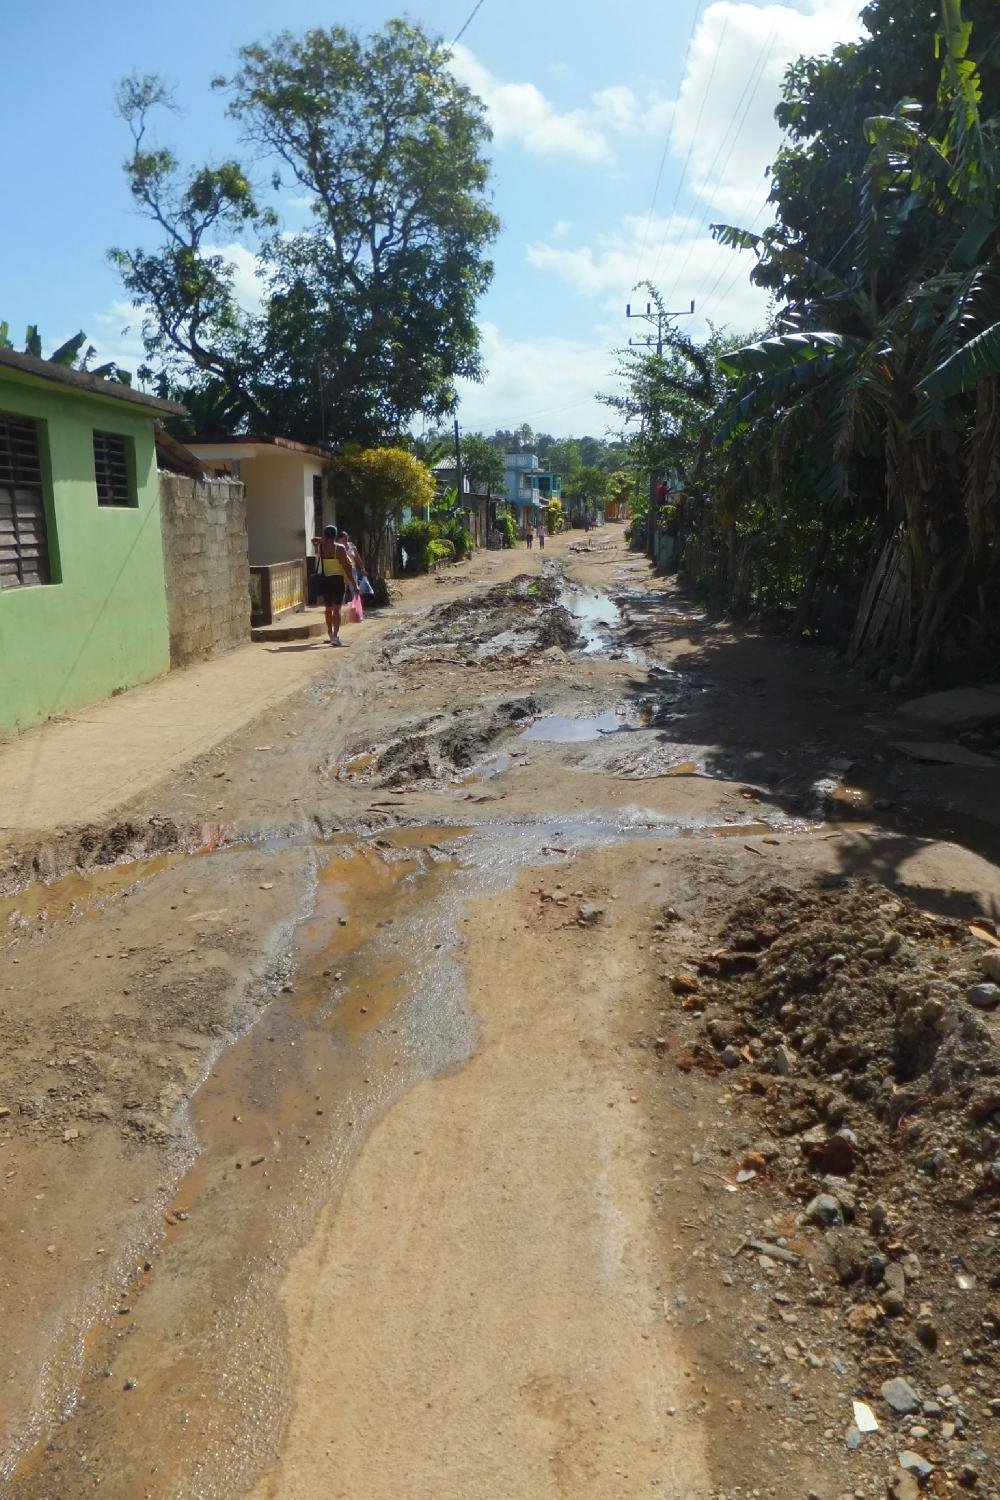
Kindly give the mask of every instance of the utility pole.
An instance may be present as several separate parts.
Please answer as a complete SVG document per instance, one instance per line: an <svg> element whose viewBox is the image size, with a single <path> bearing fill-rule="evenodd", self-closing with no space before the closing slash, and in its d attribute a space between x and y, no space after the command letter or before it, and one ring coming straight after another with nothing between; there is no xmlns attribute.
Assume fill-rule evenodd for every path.
<svg viewBox="0 0 1000 1500"><path fill-rule="evenodd" d="M461 504L463 492L463 474L459 422L457 418L454 419L454 433L457 479L458 498L459 504Z"/></svg>
<svg viewBox="0 0 1000 1500"><path fill-rule="evenodd" d="M626 318L643 320L655 327L655 333L629 339L629 345L654 349L658 358L662 358L664 338L664 327L673 319L681 316L694 315L696 302L692 299L688 308L673 313L660 308L654 309L648 301L644 311L633 312L630 304L626 304ZM651 470L649 477L649 504L647 530L647 555L656 560L656 538L658 527L658 515L656 497L658 482L656 472Z"/></svg>
<svg viewBox="0 0 1000 1500"><path fill-rule="evenodd" d="M664 325L672 318L694 314L695 304L693 298L688 308L676 313L658 309L654 311L651 304L647 302L645 311L633 312L630 304L626 304L626 319L639 319L655 325L657 333L629 339L630 346L656 347L657 357L662 357Z"/></svg>

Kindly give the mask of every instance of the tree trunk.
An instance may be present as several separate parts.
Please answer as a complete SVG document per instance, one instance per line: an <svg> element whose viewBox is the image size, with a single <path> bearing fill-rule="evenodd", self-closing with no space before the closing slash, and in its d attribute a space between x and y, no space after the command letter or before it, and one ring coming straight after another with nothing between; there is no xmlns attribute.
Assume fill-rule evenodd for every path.
<svg viewBox="0 0 1000 1500"><path fill-rule="evenodd" d="M923 604L911 660L904 680L909 684L916 682L925 671L933 649L937 644L950 607L967 574L967 558L964 545L938 561L924 595ZM953 575L944 583L949 566Z"/></svg>
<svg viewBox="0 0 1000 1500"><path fill-rule="evenodd" d="M978 587L988 571L990 546L996 538L998 499L1000 495L1000 384L994 379L981 382L977 389L976 415L969 441L968 464L965 489L965 510L969 539L971 576Z"/></svg>
<svg viewBox="0 0 1000 1500"><path fill-rule="evenodd" d="M795 629L798 634L810 627L815 596L828 551L832 533L832 520L828 515L824 521L819 541L811 568L798 600L795 619Z"/></svg>
<svg viewBox="0 0 1000 1500"><path fill-rule="evenodd" d="M931 578L932 563L929 545L925 481L918 455L918 444L907 437L900 422L894 417L889 418L886 434L886 483L890 501L898 506L905 516L908 542L913 565L913 583L917 598L921 600Z"/></svg>

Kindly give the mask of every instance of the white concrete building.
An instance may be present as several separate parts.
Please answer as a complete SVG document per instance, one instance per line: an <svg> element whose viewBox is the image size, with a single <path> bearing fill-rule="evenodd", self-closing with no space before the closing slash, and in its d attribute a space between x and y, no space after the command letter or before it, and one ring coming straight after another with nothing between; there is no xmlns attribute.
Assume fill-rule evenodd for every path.
<svg viewBox="0 0 1000 1500"><path fill-rule="evenodd" d="M251 435L234 437L200 437L186 441L185 446L202 461L211 476L233 475L245 485L250 566L265 566L305 559L312 554L311 538L321 532L325 519L334 520L324 509L323 470L329 456L320 448L276 436Z"/></svg>

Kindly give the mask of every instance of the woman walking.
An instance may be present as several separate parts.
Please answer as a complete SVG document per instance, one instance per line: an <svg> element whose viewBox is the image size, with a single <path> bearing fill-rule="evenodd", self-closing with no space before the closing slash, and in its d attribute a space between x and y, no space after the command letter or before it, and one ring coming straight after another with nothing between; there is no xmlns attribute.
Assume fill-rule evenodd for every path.
<svg viewBox="0 0 1000 1500"><path fill-rule="evenodd" d="M332 525L326 525L322 537L313 538L313 546L316 553L321 592L325 609L325 620L330 646L344 645L340 638L341 611L345 598L348 581L353 576L353 560L347 547L338 537L337 528Z"/></svg>

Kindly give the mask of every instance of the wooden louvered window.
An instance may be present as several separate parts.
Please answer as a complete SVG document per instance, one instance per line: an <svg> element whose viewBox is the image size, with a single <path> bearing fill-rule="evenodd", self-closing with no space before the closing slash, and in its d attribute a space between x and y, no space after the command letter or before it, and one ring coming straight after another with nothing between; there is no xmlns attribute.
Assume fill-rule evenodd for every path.
<svg viewBox="0 0 1000 1500"><path fill-rule="evenodd" d="M124 507L134 506L137 502L131 481L128 446L128 439L116 434L95 431L93 435L95 470L98 504L103 506Z"/></svg>
<svg viewBox="0 0 1000 1500"><path fill-rule="evenodd" d="M38 424L31 420L0 412L0 591L51 582Z"/></svg>

